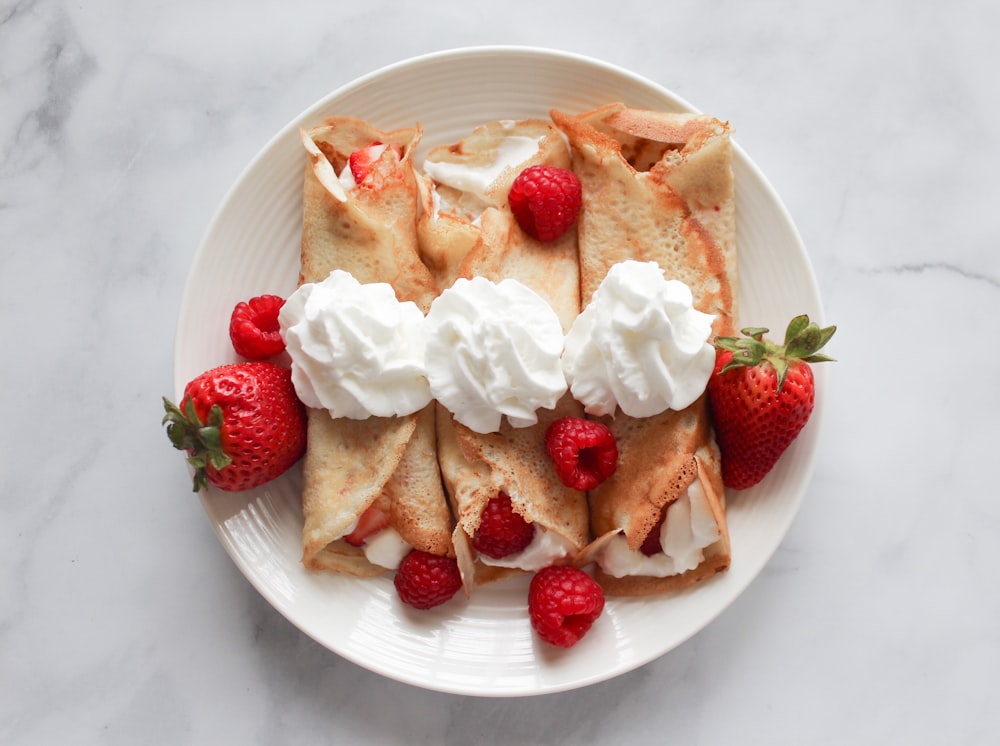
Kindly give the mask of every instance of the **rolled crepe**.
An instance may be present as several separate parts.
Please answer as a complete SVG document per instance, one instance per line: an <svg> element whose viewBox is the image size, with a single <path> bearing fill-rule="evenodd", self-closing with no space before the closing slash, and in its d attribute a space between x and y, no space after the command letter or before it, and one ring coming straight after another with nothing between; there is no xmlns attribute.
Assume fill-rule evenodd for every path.
<svg viewBox="0 0 1000 746"><path fill-rule="evenodd" d="M578 222L582 300L585 306L612 266L627 259L658 262L666 277L685 282L693 292L695 309L715 315L713 330L715 334L732 334L736 312L737 280L734 195L729 130L725 123L704 115L660 113L627 108L619 102L576 116L553 110L553 121L567 137L573 150L573 166L583 185L583 207ZM633 418L621 412L600 419L615 433L620 457L615 475L589 494L593 541L577 558L581 566L597 560L595 576L610 595L646 595L689 586L729 567L730 550L719 455L712 431L704 394L684 411L667 411L649 418ZM631 574L619 564L615 577L602 566L611 547L623 534L631 560L639 560L646 537L666 523L674 536L696 535L705 547L674 562L660 556L662 576ZM640 562L631 572L642 572Z"/></svg>
<svg viewBox="0 0 1000 746"><path fill-rule="evenodd" d="M561 135L547 120L497 121L484 125L461 142L430 151L425 166L421 184L424 209L417 225L422 255L444 288L450 286L456 278L481 276L497 282L509 277L518 280L545 299L557 314L565 332L579 313L579 262L574 228L555 242L543 244L523 233L507 206L507 194L516 176L527 166L542 164L570 167L569 152ZM544 433L550 423L561 416L583 416L582 407L567 393L553 410L539 410L537 424L517 429L504 420L498 433L479 434L457 422L443 405L437 408L438 453L442 474L456 520L453 541L466 589L519 571L484 563L469 543L477 531L485 505L502 491L509 495L515 512L568 545L568 555L556 561L570 562L589 539L586 495L561 484L545 452Z"/></svg>
<svg viewBox="0 0 1000 746"><path fill-rule="evenodd" d="M389 516L389 523L411 547L439 555L454 555L451 541L452 521L437 462L434 403L414 414L400 417L370 417L364 420L331 417L327 410L309 409L306 454L304 459L303 516L303 564L310 569L340 571L360 576L380 575L386 569L368 561L362 549L342 540L370 507L378 508ZM418 127L385 133L356 118L330 118L321 126L301 134L309 159L305 172L300 283L324 280L334 268L348 271L361 283L386 282L393 286L399 301L414 301L425 313L436 294L435 281L419 257L415 232L419 198L411 158L422 133ZM376 142L400 146L401 159L387 152L373 164L371 177L348 191L338 178L353 152Z"/></svg>

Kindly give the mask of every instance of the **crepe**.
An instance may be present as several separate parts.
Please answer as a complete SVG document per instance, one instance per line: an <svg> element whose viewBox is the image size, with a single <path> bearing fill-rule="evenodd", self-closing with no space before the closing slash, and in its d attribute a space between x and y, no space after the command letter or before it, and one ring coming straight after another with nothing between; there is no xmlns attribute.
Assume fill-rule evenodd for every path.
<svg viewBox="0 0 1000 746"><path fill-rule="evenodd" d="M569 152L559 132L547 120L497 121L482 126L463 141L430 151L424 171L440 178L421 177L421 194L425 208L417 224L421 253L444 288L459 278L485 277L497 283L507 277L518 280L544 298L557 314L565 333L579 312L579 262L574 228L554 242L543 244L523 233L507 206L507 194L514 179L525 168L539 163L569 168ZM502 491L510 495L515 512L537 526L562 538L572 547L562 561L570 561L589 539L586 495L561 484L544 448L544 432L550 423L561 416L583 416L582 407L567 393L553 410L539 410L537 425L515 429L505 419L498 433L478 434L460 423L440 404L437 410L438 451L441 469L456 520L453 540L467 592L474 586L518 571L484 563L471 547L470 539L476 532L486 503ZM459 179L452 182L466 189L447 185L448 167L435 167L440 163L475 167L481 180L472 185ZM501 169L498 163L512 152L517 154ZM532 139L536 145L519 149Z"/></svg>
<svg viewBox="0 0 1000 746"><path fill-rule="evenodd" d="M569 140L573 153L573 167L583 185L583 206L578 223L582 300L585 306L612 266L627 259L658 262L667 279L681 280L691 288L697 310L715 315L713 333L731 335L736 321L737 269L732 153L728 124L704 115L662 113L631 109L617 102L577 116L553 110L552 119ZM730 551L719 455L712 431L704 394L687 409L636 419L621 412L600 419L615 433L620 457L615 475L589 494L593 541L577 558L581 566L597 560L616 537L623 533L629 550L637 553L664 516L671 523L671 506L694 504L711 524L713 539L694 568L660 577L637 575L614 577L598 565L594 574L609 595L643 595L677 589L705 579L730 566Z"/></svg>
<svg viewBox="0 0 1000 746"><path fill-rule="evenodd" d="M341 539L370 507L378 508L389 516L389 523L411 547L439 555L454 555L451 541L452 521L437 462L434 403L416 413L400 417L370 417L364 420L331 417L327 410L309 409L303 495L303 564L310 569L341 571L360 576L382 574L385 569L368 561L362 550ZM416 178L410 161L421 134L419 127L383 133L362 120L342 117L328 119L323 125L302 134L309 160L304 177L302 246L300 284L324 280L334 268L350 272L360 283L385 282L392 285L400 301L413 301L425 313L437 292L434 279L418 255L415 231L418 202ZM387 152L373 164L370 178L347 192L338 178L351 153L376 142L399 146L401 159Z"/></svg>

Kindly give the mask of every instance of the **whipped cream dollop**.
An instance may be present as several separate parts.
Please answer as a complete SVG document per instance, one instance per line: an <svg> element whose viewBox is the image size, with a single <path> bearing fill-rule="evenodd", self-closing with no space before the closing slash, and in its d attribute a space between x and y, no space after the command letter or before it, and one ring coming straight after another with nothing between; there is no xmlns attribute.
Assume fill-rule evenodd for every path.
<svg viewBox="0 0 1000 746"><path fill-rule="evenodd" d="M480 552L478 557L484 564L501 567L516 568L528 571L536 571L567 557L575 548L571 541L557 533L536 524L532 540L525 548L520 551L501 558L494 558Z"/></svg>
<svg viewBox="0 0 1000 746"><path fill-rule="evenodd" d="M322 282L304 284L288 297L279 314L279 324L291 361L292 380L299 398L309 407L327 409L333 417L364 419L370 416L401 416L420 410L432 400L424 369L425 335L424 315L413 302L399 302L388 283L363 284L347 271L335 270Z"/></svg>
<svg viewBox="0 0 1000 746"><path fill-rule="evenodd" d="M461 278L434 300L426 317L427 333L426 370L432 396L453 413L455 419L478 433L497 432L505 415L514 428L536 424L538 408L552 409L568 388L560 361L564 338L560 322L555 312L543 298L517 280L505 279L497 284L481 276L470 279Z"/></svg>
<svg viewBox="0 0 1000 746"><path fill-rule="evenodd" d="M712 513L700 482L696 479L681 496L668 507L660 535L662 551L649 556L629 548L624 534L619 534L612 538L597 558L597 562L606 573L615 577L622 577L634 575L662 577L678 574L694 569L704 560L704 549L718 540L720 536L718 525Z"/></svg>
<svg viewBox="0 0 1000 746"><path fill-rule="evenodd" d="M668 409L679 410L693 403L704 390L714 367L715 352L708 340L712 333L713 316L694 309L692 292L684 282L666 279L657 263L628 260L614 265L593 295L589 304L574 322L566 337L562 363L573 395L593 415L613 415L617 407L632 417L650 417Z"/></svg>

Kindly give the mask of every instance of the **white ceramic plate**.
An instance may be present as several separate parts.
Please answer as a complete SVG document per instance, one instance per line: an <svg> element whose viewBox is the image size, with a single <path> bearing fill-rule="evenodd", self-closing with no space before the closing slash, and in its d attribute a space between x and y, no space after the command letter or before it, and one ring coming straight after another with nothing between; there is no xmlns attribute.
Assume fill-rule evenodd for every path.
<svg viewBox="0 0 1000 746"><path fill-rule="evenodd" d="M745 589L777 549L798 509L812 473L822 401L811 423L761 486L730 497L729 522L733 551L731 570L684 593L642 600L609 600L605 612L582 642L566 651L536 641L526 616L526 578L496 585L427 612L414 612L398 602L390 578L367 580L305 572L300 563L301 474L298 468L256 492L232 495L212 489L202 495L204 508L226 550L254 587L294 625L332 651L374 672L427 689L484 696L522 696L567 690L615 677L666 653L702 629ZM174 384L179 397L186 382L207 369L235 359L227 335L228 318L234 303L260 293L290 294L298 277L303 154L298 131L334 114L359 116L386 130L422 123L425 133L417 163L431 146L457 141L488 119L546 116L551 107L577 113L616 100L638 107L675 111L693 110L687 103L656 84L614 66L570 54L529 48L489 47L442 52L399 63L366 76L329 95L286 125L248 166L221 205L198 252L185 289L176 340ZM789 318L804 312L821 321L821 304L810 264L796 231L780 201L751 160L737 147L734 161L741 282L740 322L782 331Z"/></svg>

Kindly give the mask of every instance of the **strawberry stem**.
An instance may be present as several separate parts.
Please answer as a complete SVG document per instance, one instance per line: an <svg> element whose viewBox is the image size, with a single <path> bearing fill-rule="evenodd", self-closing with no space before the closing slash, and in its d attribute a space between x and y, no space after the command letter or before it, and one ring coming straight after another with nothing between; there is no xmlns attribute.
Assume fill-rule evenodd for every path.
<svg viewBox="0 0 1000 746"><path fill-rule="evenodd" d="M185 398L183 410L164 397L163 399L165 414L161 424L165 424L168 438L176 449L186 451L188 455L187 461L195 470L193 481L193 491L197 492L207 485L206 466L219 470L230 464L232 459L224 453L221 441L221 430L223 423L223 413L220 405L213 405L209 412L207 422L202 422L198 416L191 397Z"/></svg>
<svg viewBox="0 0 1000 746"><path fill-rule="evenodd" d="M794 361L813 363L835 361L830 357L818 351L831 340L837 326L820 327L804 314L793 318L787 326L783 345L777 345L764 337L770 329L762 327L748 327L741 330L743 337L718 337L715 341L716 348L732 352L732 359L720 370L720 374L737 367L753 367L767 361L777 372L777 388L781 390L790 365Z"/></svg>

